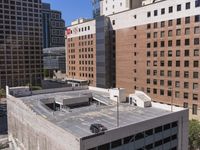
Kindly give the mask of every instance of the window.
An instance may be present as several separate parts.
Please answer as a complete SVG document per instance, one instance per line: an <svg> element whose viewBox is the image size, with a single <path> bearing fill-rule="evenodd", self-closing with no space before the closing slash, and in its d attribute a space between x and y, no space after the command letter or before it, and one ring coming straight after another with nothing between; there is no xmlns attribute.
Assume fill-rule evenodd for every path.
<svg viewBox="0 0 200 150"><path fill-rule="evenodd" d="M189 95L188 93L184 93L184 96L183 94L184 99L188 99Z"/></svg>
<svg viewBox="0 0 200 150"><path fill-rule="evenodd" d="M185 60L187 61L184 61L184 67L189 67L189 61Z"/></svg>
<svg viewBox="0 0 200 150"><path fill-rule="evenodd" d="M157 16L158 14L158 10L154 10L154 16Z"/></svg>
<svg viewBox="0 0 200 150"><path fill-rule="evenodd" d="M168 25L169 27L173 25L173 20L169 20L168 23Z"/></svg>
<svg viewBox="0 0 200 150"><path fill-rule="evenodd" d="M176 21L177 26L178 25L181 25L181 18L178 18Z"/></svg>
<svg viewBox="0 0 200 150"><path fill-rule="evenodd" d="M190 33L190 28L185 28L185 35L189 35Z"/></svg>
<svg viewBox="0 0 200 150"><path fill-rule="evenodd" d="M172 67L172 61L168 61L168 67Z"/></svg>
<svg viewBox="0 0 200 150"><path fill-rule="evenodd" d="M189 50L185 50L184 54L185 56L189 56L190 55Z"/></svg>
<svg viewBox="0 0 200 150"><path fill-rule="evenodd" d="M168 89L167 96L172 96L172 92L173 91L169 90Z"/></svg>
<svg viewBox="0 0 200 150"><path fill-rule="evenodd" d="M188 108L188 103L184 102L183 105L184 108Z"/></svg>
<svg viewBox="0 0 200 150"><path fill-rule="evenodd" d="M172 40L169 40L168 43L168 47L172 47Z"/></svg>
<svg viewBox="0 0 200 150"><path fill-rule="evenodd" d="M169 50L168 53L168 57L172 57L172 50Z"/></svg>
<svg viewBox="0 0 200 150"><path fill-rule="evenodd" d="M115 148L121 146L122 144L122 140L121 139L119 140L113 141L111 144L111 148Z"/></svg>
<svg viewBox="0 0 200 150"><path fill-rule="evenodd" d="M195 22L200 22L200 15L195 15Z"/></svg>
<svg viewBox="0 0 200 150"><path fill-rule="evenodd" d="M160 91L160 95L164 95L164 90L162 88Z"/></svg>
<svg viewBox="0 0 200 150"><path fill-rule="evenodd" d="M147 17L151 17L151 12L147 12Z"/></svg>
<svg viewBox="0 0 200 150"><path fill-rule="evenodd" d="M167 74L168 72L168 77L172 77L172 71L168 71ZM168 80L168 84L169 86L169 82Z"/></svg>
<svg viewBox="0 0 200 150"><path fill-rule="evenodd" d="M162 8L161 11L161 15L165 14L165 8Z"/></svg>
<svg viewBox="0 0 200 150"><path fill-rule="evenodd" d="M175 87L178 88L180 87L180 82L178 81L175 82Z"/></svg>
<svg viewBox="0 0 200 150"><path fill-rule="evenodd" d="M199 61L194 61L193 63L193 67L199 67Z"/></svg>
<svg viewBox="0 0 200 150"><path fill-rule="evenodd" d="M175 98L180 98L180 92L176 91L175 94Z"/></svg>
<svg viewBox="0 0 200 150"><path fill-rule="evenodd" d="M180 71L176 71L175 73L175 77L180 77Z"/></svg>
<svg viewBox="0 0 200 150"><path fill-rule="evenodd" d="M151 38L151 33L147 33L147 39Z"/></svg>
<svg viewBox="0 0 200 150"><path fill-rule="evenodd" d="M172 30L169 30L168 33L168 37L172 37Z"/></svg>
<svg viewBox="0 0 200 150"><path fill-rule="evenodd" d="M194 56L199 56L199 49L194 49Z"/></svg>
<svg viewBox="0 0 200 150"><path fill-rule="evenodd" d="M199 38L194 38L194 45L199 45Z"/></svg>
<svg viewBox="0 0 200 150"><path fill-rule="evenodd" d="M162 21L161 23L161 27L165 27L165 21Z"/></svg>
<svg viewBox="0 0 200 150"><path fill-rule="evenodd" d="M161 47L164 47L165 45L165 41L161 41L160 44Z"/></svg>
<svg viewBox="0 0 200 150"><path fill-rule="evenodd" d="M198 99L198 94L193 94L193 100L197 101Z"/></svg>
<svg viewBox="0 0 200 150"><path fill-rule="evenodd" d="M164 70L161 70L160 72L160 76L164 76Z"/></svg>
<svg viewBox="0 0 200 150"><path fill-rule="evenodd" d="M178 5L177 6L177 11L181 11L181 4L180 4Z"/></svg>
<svg viewBox="0 0 200 150"><path fill-rule="evenodd" d="M189 9L190 9L190 2L187 2L185 6L186 10Z"/></svg>
<svg viewBox="0 0 200 150"><path fill-rule="evenodd" d="M189 78L189 72L188 71L184 71L184 78Z"/></svg>
<svg viewBox="0 0 200 150"><path fill-rule="evenodd" d="M194 27L194 34L200 34L200 27L199 26L195 26L197 27Z"/></svg>
<svg viewBox="0 0 200 150"><path fill-rule="evenodd" d="M181 29L177 29L176 31L176 35L179 36L181 35Z"/></svg>
<svg viewBox="0 0 200 150"><path fill-rule="evenodd" d="M195 0L195 7L200 7L200 0Z"/></svg>
<svg viewBox="0 0 200 150"><path fill-rule="evenodd" d="M192 113L193 115L197 115L197 106L198 105L194 104L192 106Z"/></svg>
<svg viewBox="0 0 200 150"><path fill-rule="evenodd" d="M165 31L161 31L161 38L165 36Z"/></svg>
<svg viewBox="0 0 200 150"><path fill-rule="evenodd" d="M185 39L185 46L189 46L190 44L190 39Z"/></svg>
<svg viewBox="0 0 200 150"><path fill-rule="evenodd" d="M181 40L176 40L176 46L181 46Z"/></svg>
<svg viewBox="0 0 200 150"><path fill-rule="evenodd" d="M147 29L150 29L151 28L151 24L147 24Z"/></svg>
<svg viewBox="0 0 200 150"><path fill-rule="evenodd" d="M188 82L184 82L184 88L187 89L189 88L189 83Z"/></svg>
<svg viewBox="0 0 200 150"><path fill-rule="evenodd" d="M160 86L164 86L164 80L160 80Z"/></svg>
<svg viewBox="0 0 200 150"><path fill-rule="evenodd" d="M193 90L198 90L198 83L193 83Z"/></svg>
<svg viewBox="0 0 200 150"><path fill-rule="evenodd" d="M115 25L115 20L112 20L112 24Z"/></svg>
<svg viewBox="0 0 200 150"><path fill-rule="evenodd" d="M157 28L157 22L154 23L154 28Z"/></svg>
<svg viewBox="0 0 200 150"><path fill-rule="evenodd" d="M160 57L164 57L164 51L160 51Z"/></svg>
<svg viewBox="0 0 200 150"><path fill-rule="evenodd" d="M176 67L180 67L180 61L176 61Z"/></svg>
<svg viewBox="0 0 200 150"><path fill-rule="evenodd" d="M190 17L186 17L185 20L185 24L189 24L190 22Z"/></svg>
<svg viewBox="0 0 200 150"><path fill-rule="evenodd" d="M193 72L193 77L194 79L198 79L199 77L199 73L197 72Z"/></svg>
<svg viewBox="0 0 200 150"><path fill-rule="evenodd" d="M169 13L172 13L173 11L173 6L169 7Z"/></svg>
<svg viewBox="0 0 200 150"><path fill-rule="evenodd" d="M180 57L180 50L176 50L176 56L179 57Z"/></svg>

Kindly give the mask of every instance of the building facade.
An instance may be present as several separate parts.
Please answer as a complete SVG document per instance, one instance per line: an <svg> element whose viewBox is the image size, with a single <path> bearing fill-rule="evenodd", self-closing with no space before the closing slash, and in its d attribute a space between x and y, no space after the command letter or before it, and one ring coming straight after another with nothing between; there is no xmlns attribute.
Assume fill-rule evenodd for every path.
<svg viewBox="0 0 200 150"><path fill-rule="evenodd" d="M43 48L57 47L61 47L65 46L65 22L62 18L62 15L60 11L52 10L51 9L50 4L46 3L42 3L42 16L43 34Z"/></svg>
<svg viewBox="0 0 200 150"><path fill-rule="evenodd" d="M17 0L5 0L0 2L0 88L5 88L6 85L15 86L30 84L35 85L40 85L42 78L42 69L43 65L42 58L42 31L41 4L41 0L31 0L27 1Z"/></svg>
<svg viewBox="0 0 200 150"><path fill-rule="evenodd" d="M106 76L102 75L106 72L110 74L113 73L110 79L111 85L116 85L116 87L125 87L127 90L127 95L137 89L145 92L151 96L154 100L169 104L190 108L190 115L194 118L200 119L200 105L199 101L200 99L199 88L200 84L199 77L199 72L200 26L200 0L195 0L191 1L185 0L176 0L174 1L169 0L165 1L161 1L149 2L138 8L125 11L114 14L113 15L99 17L91 21L95 25L94 34L96 37L96 61L96 86L99 86L98 81L103 82L102 78L106 79ZM112 70L102 61L106 57L113 61L107 62L113 70ZM70 25L71 32L68 32L68 37L75 35L72 28ZM99 21L102 17L107 18L107 21ZM106 66L107 71L101 67L101 65ZM101 33L104 28L105 33ZM106 29L107 24L109 24L107 30ZM107 38L110 40L103 41ZM81 24L76 25L80 26Z"/></svg>
<svg viewBox="0 0 200 150"><path fill-rule="evenodd" d="M61 71L61 73L65 74L66 72L66 62L65 55L66 57L65 52L65 47L56 47L52 48L47 48L43 49L43 58L44 66L44 70L46 70L48 75L50 76L48 77L53 77L54 70L55 71Z"/></svg>
<svg viewBox="0 0 200 150"><path fill-rule="evenodd" d="M169 105L151 102L151 106L145 107L140 107L123 102L123 103L119 103L119 119L116 118L117 111L116 108L116 102L111 95L113 94L118 96L120 102L122 100L120 95L115 92L119 89L106 89L90 87L69 87L65 88L35 91L31 91L26 87L19 87L15 88L10 88L7 92L8 118L8 134L10 147L14 149L26 149L33 150L37 149L48 150L64 150L68 149L73 150L126 150L130 149L133 150L147 149L162 150L188 150L188 109L174 106L172 112ZM144 96L140 98L141 101L148 99L145 94L141 94ZM102 128L96 127L96 132L94 129L95 124L99 124Z"/></svg>

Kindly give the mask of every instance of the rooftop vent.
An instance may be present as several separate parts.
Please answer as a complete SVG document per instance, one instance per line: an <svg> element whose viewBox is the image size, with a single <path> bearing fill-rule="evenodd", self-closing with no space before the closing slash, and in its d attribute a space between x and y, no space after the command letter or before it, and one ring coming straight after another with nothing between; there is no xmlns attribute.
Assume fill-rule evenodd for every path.
<svg viewBox="0 0 200 150"><path fill-rule="evenodd" d="M106 127L101 124L91 124L90 129L91 132L96 134L102 132L106 131L108 129Z"/></svg>

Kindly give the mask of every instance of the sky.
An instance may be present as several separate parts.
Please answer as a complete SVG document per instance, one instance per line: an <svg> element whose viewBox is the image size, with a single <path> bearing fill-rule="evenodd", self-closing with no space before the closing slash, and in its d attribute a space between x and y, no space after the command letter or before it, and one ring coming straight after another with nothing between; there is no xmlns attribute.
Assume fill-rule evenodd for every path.
<svg viewBox="0 0 200 150"><path fill-rule="evenodd" d="M92 7L91 0L42 0L42 2L46 2L51 4L51 9L58 10L62 12L62 17L65 21L66 26L70 25L71 21L72 21L76 19L81 17L86 18L91 18L92 16Z"/></svg>

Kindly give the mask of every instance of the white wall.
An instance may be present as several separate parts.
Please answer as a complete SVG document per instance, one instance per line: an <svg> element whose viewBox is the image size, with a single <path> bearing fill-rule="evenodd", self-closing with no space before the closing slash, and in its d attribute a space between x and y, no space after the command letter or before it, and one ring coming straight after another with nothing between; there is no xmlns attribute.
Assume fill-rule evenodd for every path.
<svg viewBox="0 0 200 150"><path fill-rule="evenodd" d="M112 26L114 30L132 27L142 25L149 24L147 23L159 22L173 19L186 17L187 16L193 16L198 14L199 16L200 12L200 7L196 8L195 7L195 0L192 1L188 0L168 0L164 1L149 5L145 6L135 9L121 13L109 16L112 23L112 20L115 20L115 25ZM187 10L185 10L185 3L188 3L186 2L191 2L191 8ZM182 4L182 11L177 12L176 9L176 8L178 4ZM168 13L168 8L171 6L173 6L173 13ZM158 10L158 16L154 16L153 12L154 10ZM165 14L163 15L161 15L161 9L164 8L165 8ZM151 17L148 18L147 16L147 12L148 12L151 11ZM136 18L134 17L136 14Z"/></svg>

